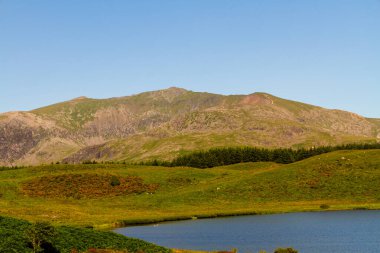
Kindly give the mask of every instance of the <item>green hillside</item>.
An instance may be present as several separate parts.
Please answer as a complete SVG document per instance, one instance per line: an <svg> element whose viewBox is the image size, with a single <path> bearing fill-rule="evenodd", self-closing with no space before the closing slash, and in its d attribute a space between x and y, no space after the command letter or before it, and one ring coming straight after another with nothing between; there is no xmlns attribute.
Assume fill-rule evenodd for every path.
<svg viewBox="0 0 380 253"><path fill-rule="evenodd" d="M364 151L338 151L318 156L295 163L284 165L273 163L249 163L206 169L201 169L176 167L172 168L102 164L92 165L52 165L0 171L0 214L33 221L40 220L47 220L57 224L94 225L99 227L125 224L150 222L198 217L211 217L222 215L300 211L328 209L380 208L380 150L366 150ZM34 194L30 194L30 189L37 189ZM121 194L120 187L128 190ZM60 189L52 192L56 188Z"/></svg>
<svg viewBox="0 0 380 253"><path fill-rule="evenodd" d="M87 228L79 228L64 226L53 228L48 224L44 224L39 231L54 231L49 233L49 237L35 236L42 241L41 246L42 251L37 252L59 252L63 253L84 252L98 252L90 249L106 249L121 250L117 252L127 252L132 253L136 252L157 253L170 253L171 250L137 239L129 238L115 233L98 231ZM31 243L31 229L35 229L35 225L23 220L0 216L0 252L5 252L30 253L35 252Z"/></svg>

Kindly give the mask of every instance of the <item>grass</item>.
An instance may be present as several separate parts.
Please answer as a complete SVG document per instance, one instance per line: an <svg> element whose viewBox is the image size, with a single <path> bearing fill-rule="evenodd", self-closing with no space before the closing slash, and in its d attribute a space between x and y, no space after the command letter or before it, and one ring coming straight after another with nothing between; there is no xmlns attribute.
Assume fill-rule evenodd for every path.
<svg viewBox="0 0 380 253"><path fill-rule="evenodd" d="M331 146L336 145L336 140L326 133L315 131L309 135L305 139L299 140L290 145L285 145L286 141L277 139L277 130L269 134L257 133L250 131L241 131L234 133L230 132L208 133L186 133L163 138L149 137L141 135L132 136L122 140L115 140L106 143L105 148L110 150L113 155L112 157L105 157L97 158L95 154L89 156L88 160L107 161L107 160L133 162L132 163L157 159L169 161L181 155L190 154L194 152L212 148L219 148L235 146L239 147L243 146L266 147L270 148L283 147L300 148L324 145L325 146ZM339 143L345 144L358 143L372 143L376 141L372 138L360 139L356 137L343 136ZM281 124L279 121L275 124ZM271 145L265 145L271 142Z"/></svg>
<svg viewBox="0 0 380 253"><path fill-rule="evenodd" d="M189 92L184 90L182 94L177 96L171 93L174 91L171 89L153 92L145 92L133 96L104 99L81 98L59 103L36 109L31 112L41 116L54 119L59 125L70 130L78 130L86 123L93 120L97 111L100 109L124 106L126 105L132 111L141 114L152 109L152 107L164 113L175 112L180 112L186 108L191 108L194 103L198 104L202 107L212 106L217 101L222 100L223 96L214 94ZM175 99L171 104L168 102L173 99ZM209 99L211 95L214 99Z"/></svg>
<svg viewBox="0 0 380 253"><path fill-rule="evenodd" d="M200 169L177 167L173 168L103 164L91 165L52 165L0 171L0 215L12 216L31 221L49 221L56 225L95 226L99 228L108 228L114 226L172 220L247 214L257 214L302 211L361 209L380 209L380 150L366 150L364 151L339 151L318 156L292 164L284 165L273 163L249 163L206 169ZM64 178L68 175L98 175L100 185L104 184L101 178L112 175L122 178L139 177L145 185L158 185L155 192L141 192L122 195L107 195L94 198L90 195L78 198L74 195L56 196L29 196L22 191L24 184L48 178ZM54 180L47 180L48 185L54 187Z"/></svg>

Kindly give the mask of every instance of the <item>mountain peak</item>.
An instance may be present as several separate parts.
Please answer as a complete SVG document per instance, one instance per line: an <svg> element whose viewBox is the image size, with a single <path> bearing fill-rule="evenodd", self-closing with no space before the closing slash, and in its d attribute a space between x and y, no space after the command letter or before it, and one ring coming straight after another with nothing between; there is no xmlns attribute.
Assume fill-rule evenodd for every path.
<svg viewBox="0 0 380 253"><path fill-rule="evenodd" d="M170 87L166 89L159 90L156 92L162 93L174 95L179 95L189 92L188 90L184 89L185 88L176 87L172 86L174 87Z"/></svg>
<svg viewBox="0 0 380 253"><path fill-rule="evenodd" d="M244 97L242 101L242 104L248 105L252 105L267 104L267 105L274 104L274 102L271 95L266 93L256 92L257 93L253 93Z"/></svg>
<svg viewBox="0 0 380 253"><path fill-rule="evenodd" d="M72 101L75 101L88 99L89 98L85 96L82 96L72 99Z"/></svg>
<svg viewBox="0 0 380 253"><path fill-rule="evenodd" d="M163 90L170 91L182 92L186 92L189 90L186 90L186 89L174 86L170 87L166 89Z"/></svg>
<svg viewBox="0 0 380 253"><path fill-rule="evenodd" d="M154 91L149 92L147 93L151 95L149 96L155 99L159 98L163 98L166 100L171 101L175 98L179 96L188 92L190 92L187 90L182 88L174 87L168 87L170 88Z"/></svg>

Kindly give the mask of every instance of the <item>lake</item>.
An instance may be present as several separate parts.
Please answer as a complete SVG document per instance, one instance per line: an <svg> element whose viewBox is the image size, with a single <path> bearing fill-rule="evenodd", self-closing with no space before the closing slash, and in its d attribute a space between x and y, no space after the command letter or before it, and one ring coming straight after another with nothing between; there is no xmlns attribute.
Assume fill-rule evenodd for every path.
<svg viewBox="0 0 380 253"><path fill-rule="evenodd" d="M241 253L257 253L261 248L269 253L273 252L276 247L293 247L301 253L380 253L380 211L330 211L328 212L314 212L245 216L210 219L204 219L169 222L152 225L120 228L113 231L131 237L138 238L171 248L175 248L199 250L229 250L236 247Z"/></svg>

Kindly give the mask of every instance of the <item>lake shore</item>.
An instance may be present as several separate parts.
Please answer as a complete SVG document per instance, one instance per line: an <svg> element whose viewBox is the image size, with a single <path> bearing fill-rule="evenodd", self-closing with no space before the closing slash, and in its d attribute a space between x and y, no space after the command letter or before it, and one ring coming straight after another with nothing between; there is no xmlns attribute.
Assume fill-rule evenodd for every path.
<svg viewBox="0 0 380 253"><path fill-rule="evenodd" d="M380 210L357 210L352 211L310 212L263 215L257 215L187 221L171 222L158 225L127 227L113 230L117 233L148 241L171 248L211 251L236 248L240 252L259 252L263 250L271 252L278 248L286 248L291 247L305 253L318 253L323 252L346 253L369 252L380 252L380 232L378 228L380 224Z"/></svg>
<svg viewBox="0 0 380 253"><path fill-rule="evenodd" d="M208 214L188 215L187 216L183 215L164 217L160 217L149 219L139 219L127 220L114 223L110 224L103 224L94 227L100 229L111 230L124 227L138 226L149 225L153 224L186 220L205 219L220 218L238 216L262 215L279 214L293 213L314 212L325 212L344 211L367 210L380 210L380 203L376 204L350 204L327 206L322 206L327 204L322 204L319 206L306 206L295 208L291 206L284 207L283 210L250 211L243 211L229 212L223 213L217 212Z"/></svg>
<svg viewBox="0 0 380 253"><path fill-rule="evenodd" d="M67 225L81 227L92 227L98 229L110 229L118 227L197 218L207 218L228 216L335 210L380 209L380 167L379 150L367 151L338 151L290 164L284 165L272 163L246 163L207 169L199 169L183 167L166 167L134 166L119 164L47 165L0 171L0 215L15 217L30 221L48 221L55 225Z"/></svg>

